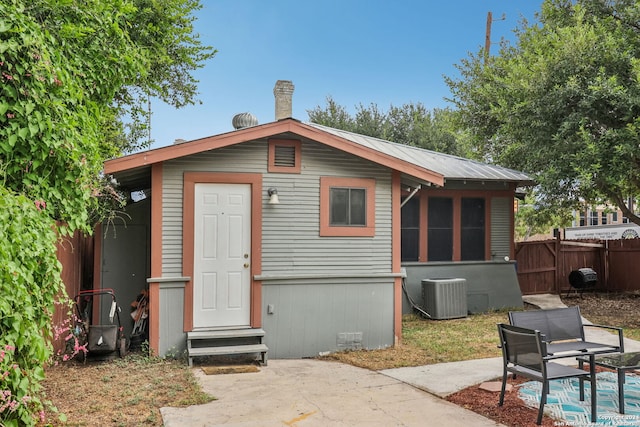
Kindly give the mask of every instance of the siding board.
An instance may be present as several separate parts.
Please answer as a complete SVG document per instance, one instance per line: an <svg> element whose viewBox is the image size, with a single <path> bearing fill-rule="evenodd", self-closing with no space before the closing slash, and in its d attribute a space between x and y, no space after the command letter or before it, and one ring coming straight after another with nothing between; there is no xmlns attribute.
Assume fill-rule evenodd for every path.
<svg viewBox="0 0 640 427"><path fill-rule="evenodd" d="M506 256L510 256L511 229L510 212L512 208L512 199L505 197L493 197L491 200L491 251L492 259L502 259Z"/></svg>
<svg viewBox="0 0 640 427"><path fill-rule="evenodd" d="M263 188L277 187L280 198L280 205L266 205L263 209L263 257L262 264L263 274L282 273L295 266L295 273L313 273L334 269L356 273L389 272L391 268L391 172L387 169L310 141L303 142L301 151L302 161L300 174L267 173L267 147L265 141L256 141L166 162L163 176L163 274L170 275L182 274L182 179L184 171L239 172L238 164L243 172L264 174ZM328 175L346 177L368 177L376 179L376 235L372 238L340 238L319 236L319 199L320 177Z"/></svg>

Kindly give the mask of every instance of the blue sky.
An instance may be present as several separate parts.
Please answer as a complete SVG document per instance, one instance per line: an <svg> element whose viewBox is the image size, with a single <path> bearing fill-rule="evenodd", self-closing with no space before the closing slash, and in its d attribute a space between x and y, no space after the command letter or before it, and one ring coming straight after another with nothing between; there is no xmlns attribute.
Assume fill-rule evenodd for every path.
<svg viewBox="0 0 640 427"><path fill-rule="evenodd" d="M169 145L177 138L191 140L232 131L231 120L236 113L252 112L261 124L274 121L274 103L273 88L277 80L291 80L295 87L293 98L293 118L308 122L307 111L325 105L329 96L353 113L357 105L375 104L382 110L408 103L423 103L428 109L448 107L449 88L444 82L444 75L454 77L458 75L454 65L485 45L487 13L492 12L494 21L491 27L492 52L497 52L500 38L513 39L513 31L523 16L532 22L543 0L314 0L201 0L204 6L197 14L196 29L204 43L218 49L218 54L196 73L202 104L175 109L156 100L152 102L152 128L153 148Z"/></svg>

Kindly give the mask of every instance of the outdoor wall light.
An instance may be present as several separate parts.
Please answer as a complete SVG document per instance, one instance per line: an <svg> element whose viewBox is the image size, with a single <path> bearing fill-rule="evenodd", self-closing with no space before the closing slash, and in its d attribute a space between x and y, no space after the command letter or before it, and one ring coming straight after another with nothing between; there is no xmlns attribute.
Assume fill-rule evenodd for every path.
<svg viewBox="0 0 640 427"><path fill-rule="evenodd" d="M278 193L276 188L269 188L267 192L269 197L268 205L269 204L279 204L279 202Z"/></svg>

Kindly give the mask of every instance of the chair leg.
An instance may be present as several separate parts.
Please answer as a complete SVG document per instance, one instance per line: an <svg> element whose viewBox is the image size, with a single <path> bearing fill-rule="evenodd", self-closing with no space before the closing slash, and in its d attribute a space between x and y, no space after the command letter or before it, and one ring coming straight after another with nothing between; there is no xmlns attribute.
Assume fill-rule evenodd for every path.
<svg viewBox="0 0 640 427"><path fill-rule="evenodd" d="M506 390L507 374L506 370L503 374L502 384L500 397L499 402L499 406L502 406L504 402L504 397Z"/></svg>
<svg viewBox="0 0 640 427"><path fill-rule="evenodd" d="M584 401L584 379L585 378L581 377L579 379L580 393L579 395L580 401ZM580 370L584 370L584 360L580 358L578 360L578 367ZM589 371L590 373L593 366L593 364L592 363L589 363Z"/></svg>
<svg viewBox="0 0 640 427"><path fill-rule="evenodd" d="M539 425L542 423L542 419L544 410L544 406L546 402L547 398L547 395L549 391L549 387L548 382L544 381L542 386L539 409L536 424Z"/></svg>
<svg viewBox="0 0 640 427"><path fill-rule="evenodd" d="M591 423L597 423L597 388L595 376L595 369L593 369L591 373L591 379L590 383L591 391Z"/></svg>

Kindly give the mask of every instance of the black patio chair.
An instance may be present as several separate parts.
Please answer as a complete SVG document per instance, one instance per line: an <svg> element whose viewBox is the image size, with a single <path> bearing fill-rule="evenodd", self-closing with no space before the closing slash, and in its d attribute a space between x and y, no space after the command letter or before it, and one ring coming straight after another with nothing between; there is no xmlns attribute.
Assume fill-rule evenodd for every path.
<svg viewBox="0 0 640 427"><path fill-rule="evenodd" d="M597 422L596 405L596 395L595 372L591 372L549 361L555 358L547 354L546 345L542 334L538 331L505 324L498 324L498 329L503 357L503 375L499 406L503 406L508 373L512 373L514 378L519 375L542 383L539 411L536 424L541 425L544 408L549 390L549 381L554 380L572 378L578 378L580 386L580 400L584 402L584 379L591 382L591 423Z"/></svg>

